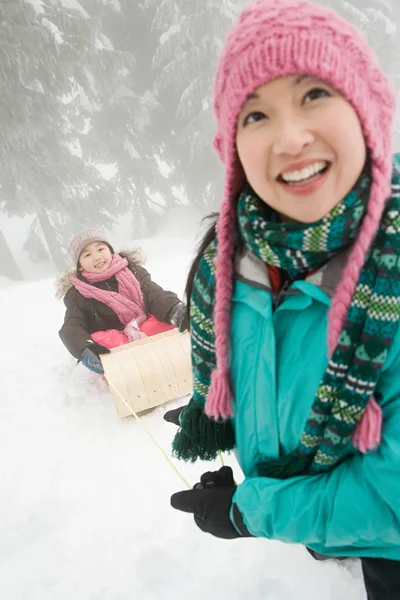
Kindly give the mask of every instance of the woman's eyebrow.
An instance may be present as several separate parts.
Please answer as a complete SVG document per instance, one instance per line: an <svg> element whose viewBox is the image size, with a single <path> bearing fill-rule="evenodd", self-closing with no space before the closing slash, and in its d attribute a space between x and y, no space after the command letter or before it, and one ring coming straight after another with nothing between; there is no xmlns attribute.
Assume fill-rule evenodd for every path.
<svg viewBox="0 0 400 600"><path fill-rule="evenodd" d="M311 79L311 77L310 76L306 74L302 74L297 77L294 82L294 86L296 86L300 84L300 83L306 79Z"/></svg>
<svg viewBox="0 0 400 600"><path fill-rule="evenodd" d="M246 102L250 100L257 99L261 98L260 97L256 92L252 92L254 93L249 94L246 99Z"/></svg>

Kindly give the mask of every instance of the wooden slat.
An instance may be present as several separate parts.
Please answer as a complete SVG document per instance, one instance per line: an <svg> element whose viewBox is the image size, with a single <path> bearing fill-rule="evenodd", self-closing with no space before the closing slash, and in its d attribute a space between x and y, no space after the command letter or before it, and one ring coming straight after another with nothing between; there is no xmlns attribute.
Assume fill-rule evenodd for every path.
<svg viewBox="0 0 400 600"><path fill-rule="evenodd" d="M106 375L136 413L150 409L182 396L192 393L192 373L190 355L190 336L187 332L181 333L176 329L158 335L150 337L113 349L110 354L102 355L102 361ZM130 414L127 408L114 391L113 398L118 413L121 419Z"/></svg>

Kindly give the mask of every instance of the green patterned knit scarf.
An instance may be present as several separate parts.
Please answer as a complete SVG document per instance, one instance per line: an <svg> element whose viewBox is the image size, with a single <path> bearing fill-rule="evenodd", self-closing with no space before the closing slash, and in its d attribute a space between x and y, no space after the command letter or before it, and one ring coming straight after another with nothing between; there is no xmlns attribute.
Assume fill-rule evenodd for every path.
<svg viewBox="0 0 400 600"><path fill-rule="evenodd" d="M330 470L352 451L351 438L371 396L374 392L380 372L397 329L400 316L400 180L399 165L395 162L392 197L388 200L375 241L367 257L359 278L339 341L322 378L301 439L295 451L277 459L265 458L256 466L260 475L282 478L300 474L312 474ZM259 201L249 187L242 193L238 203L238 219L241 236L248 250L266 263L284 269L292 278L318 268L351 244L356 237L368 199L370 182L364 174L346 198L318 223L307 225L299 223L273 223L265 219L260 210ZM182 418L182 427L174 439L173 448L176 455L186 460L214 458L218 452L234 448L234 434L231 421L210 421L203 410L209 387L211 373L215 367L214 331L212 311L215 288L215 267L216 241L206 251L197 270L191 300L191 321L194 394Z"/></svg>
<svg viewBox="0 0 400 600"><path fill-rule="evenodd" d="M241 235L248 250L261 259L264 263L278 267L287 272L291 279L319 268L330 259L352 244L356 237L365 209L369 197L370 179L367 175L362 175L354 188L341 203L319 222L308 225L297 222L273 222L265 220L260 211L260 201L250 187L246 188L239 198L238 207L238 218Z"/></svg>

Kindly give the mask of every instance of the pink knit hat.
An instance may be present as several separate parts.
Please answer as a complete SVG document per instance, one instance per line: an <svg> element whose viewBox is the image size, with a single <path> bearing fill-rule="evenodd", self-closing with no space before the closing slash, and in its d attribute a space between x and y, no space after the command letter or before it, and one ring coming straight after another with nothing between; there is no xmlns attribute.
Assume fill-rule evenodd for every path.
<svg viewBox="0 0 400 600"><path fill-rule="evenodd" d="M71 257L74 264L76 265L83 250L87 244L98 241L99 242L105 242L110 248L113 253L112 247L110 243L106 234L100 230L95 228L87 228L76 235L71 242L69 246L68 251Z"/></svg>
<svg viewBox="0 0 400 600"><path fill-rule="evenodd" d="M308 74L324 80L341 92L357 112L371 157L372 181L370 197L365 218L332 302L329 319L328 342L330 356L336 346L365 257L377 229L386 200L389 196L392 170L392 128L395 116L395 95L388 79L382 72L377 58L358 30L332 10L306 0L256 0L244 9L237 23L229 34L217 69L214 106L218 130L213 144L226 168L224 196L217 228L218 250L216 261L216 295L215 314L217 367L213 374L205 409L208 416L225 419L232 416L230 401L228 354L233 270L235 212L233 200L241 190L246 178L237 156L235 141L237 121L247 96L260 86L278 77L296 74Z"/></svg>

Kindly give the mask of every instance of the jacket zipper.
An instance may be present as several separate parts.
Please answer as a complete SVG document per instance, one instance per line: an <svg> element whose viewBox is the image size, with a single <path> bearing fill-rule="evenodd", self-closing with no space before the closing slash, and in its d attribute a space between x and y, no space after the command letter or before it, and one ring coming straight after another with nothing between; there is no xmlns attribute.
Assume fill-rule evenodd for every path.
<svg viewBox="0 0 400 600"><path fill-rule="evenodd" d="M272 295L272 299L273 309L275 310L279 307L283 300L283 298L286 293L295 279L291 279L289 278L287 279L286 279L278 293Z"/></svg>

